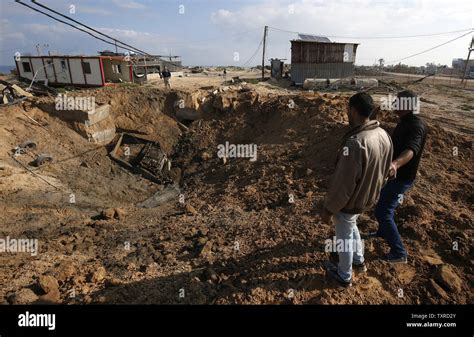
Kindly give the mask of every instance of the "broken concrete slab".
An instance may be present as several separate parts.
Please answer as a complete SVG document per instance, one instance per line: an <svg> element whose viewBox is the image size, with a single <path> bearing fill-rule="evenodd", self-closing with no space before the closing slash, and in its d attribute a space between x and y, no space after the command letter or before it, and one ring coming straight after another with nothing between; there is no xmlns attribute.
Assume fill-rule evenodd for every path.
<svg viewBox="0 0 474 337"><path fill-rule="evenodd" d="M142 202L137 204L137 207L148 208L153 208L174 200L177 200L181 192L178 186L173 185L169 185L164 189L157 192L153 195L147 199Z"/></svg>
<svg viewBox="0 0 474 337"><path fill-rule="evenodd" d="M85 123L89 125L93 125L103 120L109 116L110 112L110 106L109 104L105 104L100 106L92 111L87 111L87 115L85 121Z"/></svg>
<svg viewBox="0 0 474 337"><path fill-rule="evenodd" d="M91 110L69 110L67 109L55 110L59 117L63 119L77 122L81 122L87 125L93 125L107 118L110 114L110 104L105 104L97 107Z"/></svg>
<svg viewBox="0 0 474 337"><path fill-rule="evenodd" d="M84 137L88 139L90 143L91 142L99 144L105 144L111 142L115 138L116 132L115 124L112 115L107 115L106 117L98 121L93 119L93 124L84 123L80 121L76 121L74 124L75 129ZM104 116L103 116L93 117L98 119Z"/></svg>
<svg viewBox="0 0 474 337"><path fill-rule="evenodd" d="M22 89L22 88L15 84L11 85L11 86L14 90L19 96L30 97L34 97L34 95Z"/></svg>

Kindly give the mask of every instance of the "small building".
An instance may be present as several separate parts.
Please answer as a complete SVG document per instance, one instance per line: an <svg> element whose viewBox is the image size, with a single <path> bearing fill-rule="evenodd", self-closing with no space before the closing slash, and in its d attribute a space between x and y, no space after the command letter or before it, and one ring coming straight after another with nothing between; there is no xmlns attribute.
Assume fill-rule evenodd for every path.
<svg viewBox="0 0 474 337"><path fill-rule="evenodd" d="M283 78L282 77L283 75L284 63L281 59L273 58L271 60L270 58L271 68L271 77L277 79Z"/></svg>
<svg viewBox="0 0 474 337"><path fill-rule="evenodd" d="M298 40L291 40L291 78L297 84L302 84L306 78L321 78L328 79L343 78L353 76L354 72L354 65L358 44L354 43L342 43L332 42L326 37L299 34Z"/></svg>
<svg viewBox="0 0 474 337"><path fill-rule="evenodd" d="M51 56L22 56L15 59L16 66L19 77L31 80L35 77L35 81L44 81L53 86L55 85L92 86L105 86L113 83L122 82L134 82L134 77L131 61L124 56Z"/></svg>

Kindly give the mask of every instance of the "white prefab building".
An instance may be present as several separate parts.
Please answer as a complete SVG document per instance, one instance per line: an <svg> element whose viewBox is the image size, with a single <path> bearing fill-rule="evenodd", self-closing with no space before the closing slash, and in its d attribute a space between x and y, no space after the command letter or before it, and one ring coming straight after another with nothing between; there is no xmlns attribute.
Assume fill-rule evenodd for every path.
<svg viewBox="0 0 474 337"><path fill-rule="evenodd" d="M47 81L48 85L96 86L104 86L122 82L133 82L143 80L134 75L132 63L123 56L23 56L15 59L18 75L22 78L38 81Z"/></svg>

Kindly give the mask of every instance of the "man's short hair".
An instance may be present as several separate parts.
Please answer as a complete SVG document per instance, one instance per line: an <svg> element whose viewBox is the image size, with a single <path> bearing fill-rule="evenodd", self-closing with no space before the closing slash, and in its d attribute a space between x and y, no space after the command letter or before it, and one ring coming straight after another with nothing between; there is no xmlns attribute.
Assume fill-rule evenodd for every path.
<svg viewBox="0 0 474 337"><path fill-rule="evenodd" d="M375 105L373 100L371 96L363 91L352 96L349 101L349 106L355 108L359 115L367 117L371 116L375 108Z"/></svg>
<svg viewBox="0 0 474 337"><path fill-rule="evenodd" d="M397 93L397 97L402 98L416 98L417 96L417 94L411 90L404 90Z"/></svg>
<svg viewBox="0 0 474 337"><path fill-rule="evenodd" d="M404 111L413 111L416 106L417 94L411 90L404 90L397 93L397 97L399 101L399 109L397 110ZM407 101L411 102L409 103L411 104L407 105Z"/></svg>

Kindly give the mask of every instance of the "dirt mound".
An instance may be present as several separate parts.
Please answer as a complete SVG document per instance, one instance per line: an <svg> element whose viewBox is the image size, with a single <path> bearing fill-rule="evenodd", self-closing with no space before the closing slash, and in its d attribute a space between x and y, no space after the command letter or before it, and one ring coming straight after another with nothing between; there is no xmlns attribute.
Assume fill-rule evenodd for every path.
<svg viewBox="0 0 474 337"><path fill-rule="evenodd" d="M7 300L25 288L34 290L39 275L52 275L57 279L62 302L69 303L348 303L471 303L473 298L469 288L471 263L469 238L472 234L472 192L466 186L472 186L472 137L451 132L429 122L430 131L417 183L398 211L397 220L410 255L409 264L397 267L387 265L377 259L387 247L381 241L369 242L365 250L370 273L355 276L354 287L343 292L324 277L322 262L330 257L324 251L324 241L334 235L333 228L319 222L316 211L327 189L327 179L333 170L340 139L348 128L345 114L349 95L325 93L276 94L246 88L212 89L193 92L175 91L165 93L156 89L125 86L77 93L95 95L97 104L110 103L116 129L143 135L160 143L181 174L179 199L152 209L139 208L136 204L163 188L119 168L108 159L106 149L93 150L93 146L41 105L26 106L27 113L50 131L29 125L21 108L13 108L0 118L16 122L2 129L3 146L10 149L27 135L37 137L39 146L56 154L61 160L36 172L66 190L53 200L44 196L53 195L47 186L3 156L0 183L10 188L2 191L2 236L35 237L41 241L42 252L37 256L0 256L5 267L0 294ZM256 145L255 155L236 158L218 156L220 147L226 144ZM202 114L203 120L183 121L189 128L188 132L177 124L175 114L183 105ZM361 232L373 231L377 226L371 211L360 217ZM380 112L378 117L387 131L393 129L395 120L391 114ZM71 190L82 196L76 204L64 203ZM109 208L121 216L103 217ZM72 288L76 293L75 297L68 296ZM50 107L52 101L40 102ZM78 155L89 149L91 154Z"/></svg>

